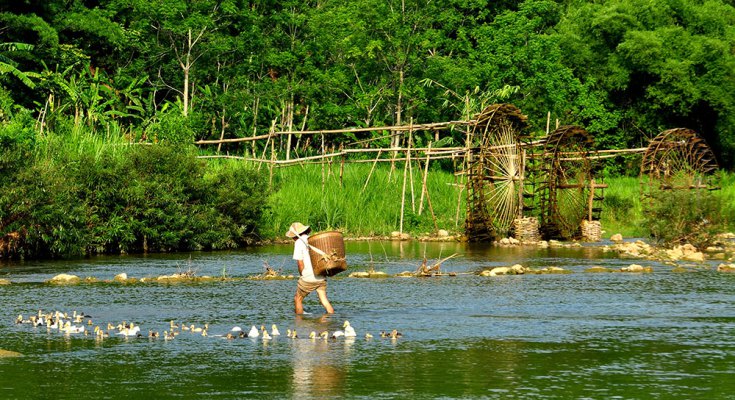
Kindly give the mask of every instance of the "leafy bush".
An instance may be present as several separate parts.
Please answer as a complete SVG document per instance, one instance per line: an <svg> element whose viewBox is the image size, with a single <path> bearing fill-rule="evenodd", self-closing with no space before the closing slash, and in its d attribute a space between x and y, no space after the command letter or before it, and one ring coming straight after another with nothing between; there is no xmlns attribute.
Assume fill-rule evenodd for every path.
<svg viewBox="0 0 735 400"><path fill-rule="evenodd" d="M656 241L665 245L671 245L689 243L700 249L712 244L715 234L725 231L733 217L733 210L725 206L722 197L716 195L711 192L699 190L678 190L676 191L660 191L653 194L650 199L644 200L652 202L649 212L645 217L645 224L651 235Z"/></svg>
<svg viewBox="0 0 735 400"><path fill-rule="evenodd" d="M16 141L8 140L0 141L0 158L3 171L12 168L13 174L4 174L0 182L0 257L51 258L101 253L146 252L232 248L247 244L257 234L256 223L262 214L268 193L265 181L254 171L241 164L231 164L220 169L197 158L194 148L178 145L110 145L97 141L96 137L80 134L46 141L34 151L28 151L25 158L10 157L21 145ZM27 164L19 169L21 161ZM11 244L8 238L15 238Z"/></svg>

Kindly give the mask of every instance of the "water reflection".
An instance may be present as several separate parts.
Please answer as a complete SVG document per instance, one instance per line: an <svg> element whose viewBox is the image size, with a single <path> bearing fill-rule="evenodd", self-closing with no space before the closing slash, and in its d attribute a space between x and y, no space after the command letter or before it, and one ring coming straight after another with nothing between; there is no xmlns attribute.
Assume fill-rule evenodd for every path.
<svg viewBox="0 0 735 400"><path fill-rule="evenodd" d="M329 327L329 317L325 315L314 318L298 315L295 322L297 331L300 337L292 341L292 358L293 362L292 385L292 390L295 398L312 398L335 397L344 394L345 380L349 363L349 342L343 342L348 347L344 353L333 347L338 343L333 339L323 339L317 335ZM312 331L316 334L317 338L307 338Z"/></svg>

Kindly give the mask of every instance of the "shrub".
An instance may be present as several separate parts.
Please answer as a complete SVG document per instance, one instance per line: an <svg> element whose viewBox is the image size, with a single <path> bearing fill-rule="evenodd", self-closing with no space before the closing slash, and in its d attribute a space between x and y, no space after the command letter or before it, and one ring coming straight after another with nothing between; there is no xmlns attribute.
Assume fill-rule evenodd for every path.
<svg viewBox="0 0 735 400"><path fill-rule="evenodd" d="M667 245L690 243L700 249L712 244L715 234L720 233L726 230L733 215L733 211L724 205L723 198L708 191L698 190L669 190L655 192L650 198L644 201L651 201L649 211L645 216L645 224L651 235L657 242Z"/></svg>

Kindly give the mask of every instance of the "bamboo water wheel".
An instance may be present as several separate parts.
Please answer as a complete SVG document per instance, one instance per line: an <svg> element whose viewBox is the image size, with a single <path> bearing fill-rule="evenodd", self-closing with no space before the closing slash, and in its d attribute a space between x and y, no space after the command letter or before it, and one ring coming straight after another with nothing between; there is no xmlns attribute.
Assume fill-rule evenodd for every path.
<svg viewBox="0 0 735 400"><path fill-rule="evenodd" d="M713 189L711 179L712 173L719 168L714 155L710 148L702 138L693 130L684 128L677 128L664 131L652 139L643 156L640 173L640 182L644 196L649 196L656 190Z"/></svg>
<svg viewBox="0 0 735 400"><path fill-rule="evenodd" d="M525 161L525 156L521 141L521 131L526 125L527 117L515 106L508 104L494 104L484 109L477 117L470 136L479 149L472 156L467 184L468 194L466 228L469 238L474 241L491 241L499 236L507 236L515 219L522 216Z"/></svg>
<svg viewBox="0 0 735 400"><path fill-rule="evenodd" d="M592 220L600 215L595 215L601 208L601 204L594 208L594 202L601 203L601 192L595 193L595 189L605 187L594 182L590 157L593 140L586 130L577 126L563 126L558 128L548 136L540 159L539 176L539 206L541 214L541 228L543 236L548 239L568 239L580 237L580 225L585 219Z"/></svg>

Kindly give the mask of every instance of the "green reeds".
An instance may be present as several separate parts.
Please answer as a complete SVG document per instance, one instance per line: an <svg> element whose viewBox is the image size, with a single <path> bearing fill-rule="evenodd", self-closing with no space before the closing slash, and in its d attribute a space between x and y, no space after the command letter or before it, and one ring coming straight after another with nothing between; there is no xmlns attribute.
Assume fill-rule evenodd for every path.
<svg viewBox="0 0 735 400"><path fill-rule="evenodd" d="M300 221L311 226L314 231L339 229L351 236L387 235L399 230L404 167L398 161L393 172L387 163L376 167L366 184L372 165L368 163L362 164L345 164L342 179L340 179L340 164L333 164L331 168L314 164L274 169L274 193L270 200L270 212L263 220L262 229L266 236L281 237L293 221ZM458 187L453 186L454 174L436 168L429 171L427 186L435 215L437 228L452 231L463 229L464 214L464 195L460 199L459 222L455 221L457 210ZM413 197L411 191L410 172L406 188L403 225L404 231L415 235L435 232L434 220L425 195L421 215L419 215L423 173L414 163L413 170Z"/></svg>

